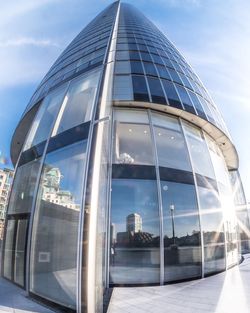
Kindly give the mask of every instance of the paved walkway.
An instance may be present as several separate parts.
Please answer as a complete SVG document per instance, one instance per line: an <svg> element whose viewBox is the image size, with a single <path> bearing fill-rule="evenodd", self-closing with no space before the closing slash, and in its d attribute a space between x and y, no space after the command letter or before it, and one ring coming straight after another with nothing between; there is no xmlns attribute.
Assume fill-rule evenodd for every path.
<svg viewBox="0 0 250 313"><path fill-rule="evenodd" d="M26 292L22 289L10 283L6 280L2 278L0 278L0 312L3 313L9 312L14 313L54 313L54 312L41 305L30 299L26 296Z"/></svg>
<svg viewBox="0 0 250 313"><path fill-rule="evenodd" d="M226 273L223 273L200 280L159 287L121 288L115 288L112 295L108 313L205 313L250 313L250 256L249 254L241 265L230 270ZM5 280L0 277L0 312L23 313L52 313L52 311L28 298L23 290Z"/></svg>
<svg viewBox="0 0 250 313"><path fill-rule="evenodd" d="M157 287L119 288L114 289L109 306L108 313L186 313L250 313L250 255L246 255L243 263L239 266L222 273L203 279L176 284Z"/></svg>

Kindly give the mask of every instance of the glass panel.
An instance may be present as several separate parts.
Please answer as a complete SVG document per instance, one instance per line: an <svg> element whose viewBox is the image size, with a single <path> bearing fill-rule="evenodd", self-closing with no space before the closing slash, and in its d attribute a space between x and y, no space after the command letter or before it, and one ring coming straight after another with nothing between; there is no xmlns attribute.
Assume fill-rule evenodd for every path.
<svg viewBox="0 0 250 313"><path fill-rule="evenodd" d="M157 189L155 181L143 180L114 179L112 185L110 240L110 282L114 284L134 284L159 283L159 265L160 261L159 246L159 219L158 210Z"/></svg>
<svg viewBox="0 0 250 313"><path fill-rule="evenodd" d="M187 91L183 87L176 85L177 90L182 101L184 108L188 111L192 113L193 113L197 114L196 113L194 109L193 105L188 95Z"/></svg>
<svg viewBox="0 0 250 313"><path fill-rule="evenodd" d="M198 115L204 118L206 118L206 116L202 107L197 96L197 95L192 92L188 92L189 95L193 103L194 107L195 107L197 112L198 112Z"/></svg>
<svg viewBox="0 0 250 313"><path fill-rule="evenodd" d="M8 220L7 225L6 236L5 241L4 260L4 277L5 277L11 280L12 278L13 257L14 250L13 249L13 244L15 229L15 220Z"/></svg>
<svg viewBox="0 0 250 313"><path fill-rule="evenodd" d="M176 119L159 115L153 114L153 124L155 125L159 124L161 126L154 126L155 137L157 149L158 161L159 165L164 167L168 167L176 169L181 169L191 171L191 167L185 142L179 123Z"/></svg>
<svg viewBox="0 0 250 313"><path fill-rule="evenodd" d="M153 164L153 158L152 143L151 138L150 129L148 125L117 122L115 124L115 134L113 146L113 163L142 164Z"/></svg>
<svg viewBox="0 0 250 313"><path fill-rule="evenodd" d="M165 96L159 79L156 79L148 77L148 82L151 95L152 102L160 103L165 104L166 102Z"/></svg>
<svg viewBox="0 0 250 313"><path fill-rule="evenodd" d="M146 81L144 76L132 76L133 87L134 95L134 100L137 101L149 101L149 98L147 88Z"/></svg>
<svg viewBox="0 0 250 313"><path fill-rule="evenodd" d="M134 74L144 74L141 62L134 61L130 61L131 65L131 73Z"/></svg>
<svg viewBox="0 0 250 313"><path fill-rule="evenodd" d="M237 233L237 228L236 213L233 198L231 186L228 180L228 185L226 186L219 183L218 184L219 191L222 207L224 219L226 239L227 253L227 265L228 267L238 262L238 251L237 240L238 242Z"/></svg>
<svg viewBox="0 0 250 313"><path fill-rule="evenodd" d="M194 170L196 173L215 179L215 175L211 160L207 146L204 137L203 133L198 129L194 127L187 123L183 122L184 128L186 135L193 164Z"/></svg>
<svg viewBox="0 0 250 313"><path fill-rule="evenodd" d="M159 76L165 79L167 79L171 80L168 70L163 66L157 64L157 66L156 64L158 70Z"/></svg>
<svg viewBox="0 0 250 313"><path fill-rule="evenodd" d="M53 136L66 130L81 124L91 119L93 109L95 101L96 95L100 74L100 70L94 72L86 74L78 79L71 82L70 86L57 119L53 132Z"/></svg>
<svg viewBox="0 0 250 313"><path fill-rule="evenodd" d="M171 69L168 69L170 74L173 81L178 83L182 85L183 84L180 78L180 77L176 71L170 68Z"/></svg>
<svg viewBox="0 0 250 313"><path fill-rule="evenodd" d="M214 273L225 269L225 242L223 220L223 216L218 192L213 189L198 186L198 195L200 204L201 216L201 228L203 232L204 246L204 255L205 259L204 268L204 273L207 274Z"/></svg>
<svg viewBox="0 0 250 313"><path fill-rule="evenodd" d="M15 176L11 194L9 202L8 214L19 213L27 213L31 211L32 201L33 201L34 191L36 183L38 176L40 165L40 159L33 161L17 168Z"/></svg>
<svg viewBox="0 0 250 313"><path fill-rule="evenodd" d="M113 99L116 100L133 100L133 92L131 76L127 76L115 75L114 78L114 84Z"/></svg>
<svg viewBox="0 0 250 313"><path fill-rule="evenodd" d="M15 283L20 284L18 285L24 286L25 281L24 283L25 262L25 251L26 243L27 227L28 223L26 219L22 220L18 220L17 223L17 233L16 237L15 256L14 277L14 279Z"/></svg>
<svg viewBox="0 0 250 313"><path fill-rule="evenodd" d="M144 67L146 75L158 76L157 75L157 73L155 67L153 63L145 62L143 62Z"/></svg>
<svg viewBox="0 0 250 313"><path fill-rule="evenodd" d="M221 183L225 186L229 186L229 175L224 158L222 154L222 153L214 140L208 136L205 136L208 146L211 158L217 181Z"/></svg>
<svg viewBox="0 0 250 313"><path fill-rule="evenodd" d="M166 80L162 80L163 87L165 91L165 93L168 99L169 105L180 109L183 109L180 99L173 84L173 83L170 82Z"/></svg>
<svg viewBox="0 0 250 313"><path fill-rule="evenodd" d="M115 66L115 73L118 74L130 74L131 72L130 66L130 62L128 61L116 61Z"/></svg>
<svg viewBox="0 0 250 313"><path fill-rule="evenodd" d="M63 100L63 97L65 93L67 85L63 86L63 87L48 95L41 104L38 112L32 124L32 126L28 136L24 147L24 151L28 149L32 146L36 145L41 142L48 139L54 123L55 119L56 118L60 107Z"/></svg>
<svg viewBox="0 0 250 313"><path fill-rule="evenodd" d="M200 229L197 203L194 185L167 181L161 181L163 208L163 221L164 243L164 281L174 281L176 280L201 276L201 258Z"/></svg>
<svg viewBox="0 0 250 313"><path fill-rule="evenodd" d="M36 209L34 219L31 252L31 267L30 288L31 292L67 307L75 309L76 301L76 273L77 250L78 226L79 214L82 198L82 185L85 163L86 142L84 141L64 148L51 153L46 156L39 189Z"/></svg>

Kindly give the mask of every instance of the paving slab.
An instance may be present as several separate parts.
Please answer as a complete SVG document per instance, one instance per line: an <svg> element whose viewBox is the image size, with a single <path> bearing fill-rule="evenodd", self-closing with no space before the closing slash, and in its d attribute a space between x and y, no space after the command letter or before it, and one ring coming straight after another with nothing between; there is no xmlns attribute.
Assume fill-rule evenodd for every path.
<svg viewBox="0 0 250 313"><path fill-rule="evenodd" d="M173 313L250 313L250 255L245 255L245 260L238 266L216 275L202 279L171 285L152 287L138 287L114 288L108 309L108 313Z"/></svg>
<svg viewBox="0 0 250 313"><path fill-rule="evenodd" d="M222 273L203 279L169 285L153 287L140 287L114 288L108 309L108 313L239 313L250 313L250 255L246 255L243 263L239 266ZM40 304L28 297L25 291L4 279L0 277L0 313L51 313L55 312L45 306Z"/></svg>

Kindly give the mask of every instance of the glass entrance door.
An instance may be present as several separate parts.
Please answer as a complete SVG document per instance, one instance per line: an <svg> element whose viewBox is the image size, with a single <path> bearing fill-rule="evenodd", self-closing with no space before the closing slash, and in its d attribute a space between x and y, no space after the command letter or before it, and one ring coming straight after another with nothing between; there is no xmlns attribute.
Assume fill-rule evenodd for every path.
<svg viewBox="0 0 250 313"><path fill-rule="evenodd" d="M26 247L27 239L28 221L28 217L26 214L23 216L12 216L8 218L7 225L7 229L5 245L5 250L3 262L4 262L3 267L4 277L23 287L25 286L25 267Z"/></svg>

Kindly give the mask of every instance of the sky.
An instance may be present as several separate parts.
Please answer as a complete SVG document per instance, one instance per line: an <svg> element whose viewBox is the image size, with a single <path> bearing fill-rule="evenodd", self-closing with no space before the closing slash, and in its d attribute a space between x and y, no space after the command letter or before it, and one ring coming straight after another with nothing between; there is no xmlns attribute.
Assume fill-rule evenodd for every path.
<svg viewBox="0 0 250 313"><path fill-rule="evenodd" d="M250 64L250 0L244 0L145 0L129 1L144 13L175 45L181 53L191 65L211 95L222 114L239 154L240 160L240 171L248 201L250 201L250 88L249 82ZM11 137L24 110L37 86L59 55L76 35L103 9L113 1L106 0L45 0L41 1L27 0L14 0L6 1L0 0L1 7L0 14L0 167L12 167L9 154Z"/></svg>

